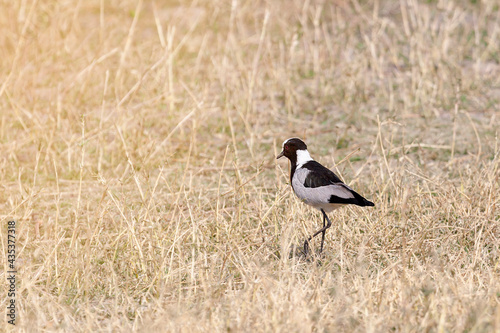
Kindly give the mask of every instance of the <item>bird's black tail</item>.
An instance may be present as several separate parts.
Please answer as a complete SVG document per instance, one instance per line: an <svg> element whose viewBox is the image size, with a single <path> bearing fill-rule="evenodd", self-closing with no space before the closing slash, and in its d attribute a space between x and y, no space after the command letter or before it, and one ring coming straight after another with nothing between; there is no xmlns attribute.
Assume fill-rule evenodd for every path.
<svg viewBox="0 0 500 333"><path fill-rule="evenodd" d="M370 201L363 198L364 200L364 202L363 206L375 206L373 202Z"/></svg>
<svg viewBox="0 0 500 333"><path fill-rule="evenodd" d="M354 195L357 202L355 204L359 206L375 206L374 203L366 199L356 192L354 191L352 191Z"/></svg>

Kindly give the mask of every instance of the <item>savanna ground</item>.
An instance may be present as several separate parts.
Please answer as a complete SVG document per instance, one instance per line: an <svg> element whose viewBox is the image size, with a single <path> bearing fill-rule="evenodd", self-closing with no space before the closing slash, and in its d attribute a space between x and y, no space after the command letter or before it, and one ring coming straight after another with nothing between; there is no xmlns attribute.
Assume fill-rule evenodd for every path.
<svg viewBox="0 0 500 333"><path fill-rule="evenodd" d="M500 330L500 238L499 198L500 10L497 1L220 1L2 1L0 17L0 151L2 282L6 284L7 220L17 220L17 331L79 331L388 332L483 332ZM296 200L289 185L288 162L274 160L284 140L294 135L306 139L313 157L337 171L346 182L377 205L373 208L348 207L331 214L334 224L327 234L324 254L306 260L293 249L321 225L321 214ZM11 328L5 316L7 292L1 292L2 327Z"/></svg>

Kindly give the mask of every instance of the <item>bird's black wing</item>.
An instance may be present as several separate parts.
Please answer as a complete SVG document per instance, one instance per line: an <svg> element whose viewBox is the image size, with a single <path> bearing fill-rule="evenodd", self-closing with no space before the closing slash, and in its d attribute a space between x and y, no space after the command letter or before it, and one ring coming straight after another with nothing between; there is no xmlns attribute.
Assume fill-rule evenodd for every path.
<svg viewBox="0 0 500 333"><path fill-rule="evenodd" d="M316 161L310 161L306 163L301 167L310 171L306 177L304 183L305 187L313 188L330 185L338 183L343 183L337 176L336 174Z"/></svg>

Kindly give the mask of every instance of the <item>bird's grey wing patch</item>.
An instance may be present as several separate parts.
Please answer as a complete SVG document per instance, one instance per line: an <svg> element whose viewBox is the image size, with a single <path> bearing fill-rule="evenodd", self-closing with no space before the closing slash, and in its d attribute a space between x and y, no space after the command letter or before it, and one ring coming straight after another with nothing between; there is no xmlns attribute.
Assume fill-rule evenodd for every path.
<svg viewBox="0 0 500 333"><path fill-rule="evenodd" d="M355 198L351 190L344 184L335 184L328 186L328 187L332 196L343 199Z"/></svg>
<svg viewBox="0 0 500 333"><path fill-rule="evenodd" d="M315 187L307 187L304 185L306 178L310 175L311 171L304 168L299 168L295 173L292 180L292 186L297 197L306 203L312 205L319 205L333 203L350 203L350 201L354 199L354 195L351 192L343 183L335 184L330 184L325 186ZM332 198L338 198L333 202Z"/></svg>
<svg viewBox="0 0 500 333"><path fill-rule="evenodd" d="M342 183L343 184L336 184L331 186L332 191L329 199L328 202L334 204L358 204L358 198L356 197L356 193L346 185Z"/></svg>
<svg viewBox="0 0 500 333"><path fill-rule="evenodd" d="M360 206L374 206L374 204L366 199L351 188L345 184L340 184L344 189L334 193L330 199L330 203L338 204L342 203L343 204L354 204ZM346 197L342 197L343 194L346 194Z"/></svg>

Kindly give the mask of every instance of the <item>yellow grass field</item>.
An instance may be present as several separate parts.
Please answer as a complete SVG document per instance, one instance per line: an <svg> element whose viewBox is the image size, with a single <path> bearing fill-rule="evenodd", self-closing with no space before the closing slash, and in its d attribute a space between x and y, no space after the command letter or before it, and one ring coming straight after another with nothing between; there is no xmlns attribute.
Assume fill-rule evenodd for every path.
<svg viewBox="0 0 500 333"><path fill-rule="evenodd" d="M500 4L495 0L372 0L332 1L298 0L276 1L242 0L143 1L93 0L88 1L0 0L0 185L1 247L0 330L23 332L500 332ZM301 203L290 190L288 161L275 159L284 140L297 135L306 141L313 158L336 171L344 181L376 205L372 208L346 207L330 214L334 226L327 231L323 254L305 258L296 247L321 226L321 213ZM8 261L9 229L15 232L15 260ZM8 294L11 265L15 268L15 297ZM15 300L15 326L8 323L10 301ZM318 237L311 244L313 251L320 250Z"/></svg>

